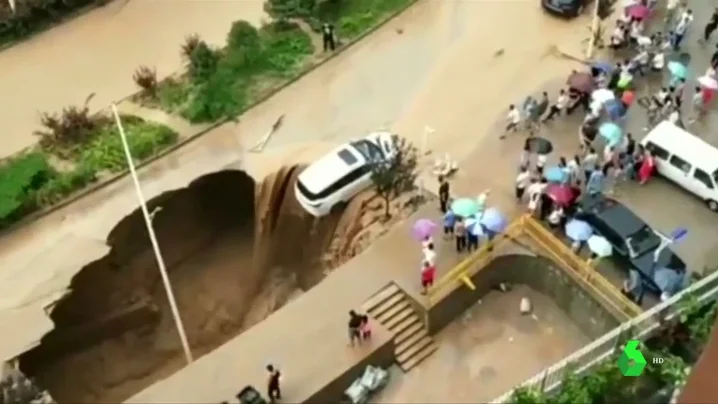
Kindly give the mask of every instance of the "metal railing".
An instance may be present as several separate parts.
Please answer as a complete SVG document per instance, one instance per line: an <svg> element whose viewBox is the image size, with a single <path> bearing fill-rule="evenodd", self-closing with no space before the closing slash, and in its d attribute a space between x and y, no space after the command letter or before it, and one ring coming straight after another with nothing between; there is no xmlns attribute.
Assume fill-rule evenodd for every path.
<svg viewBox="0 0 718 404"><path fill-rule="evenodd" d="M629 320L591 343L517 386L512 390L493 400L492 403L511 403L514 389L523 387L548 392L560 387L568 366L571 372L580 374L588 371L613 356L628 339L645 339L658 329L663 321L674 319L680 312L681 308L677 303L689 294L697 294L699 302L705 302L718 297L718 272L715 272L695 283L678 294L646 311L637 317Z"/></svg>
<svg viewBox="0 0 718 404"><path fill-rule="evenodd" d="M610 306L615 314L624 316L626 320L637 316L643 313L642 309L624 295L609 281L599 274L591 264L576 254L573 250L536 220L529 215L521 218L522 228L532 240L550 254L554 261L564 266L565 271L581 284L590 292Z"/></svg>

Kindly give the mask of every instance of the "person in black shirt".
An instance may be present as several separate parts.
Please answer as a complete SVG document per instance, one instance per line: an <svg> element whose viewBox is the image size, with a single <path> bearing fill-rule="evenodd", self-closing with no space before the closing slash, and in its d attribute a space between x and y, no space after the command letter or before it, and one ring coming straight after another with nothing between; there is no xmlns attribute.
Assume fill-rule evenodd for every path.
<svg viewBox="0 0 718 404"><path fill-rule="evenodd" d="M335 29L332 23L324 23L322 27L323 47L325 52L329 50L334 51L336 46L335 39Z"/></svg>
<svg viewBox="0 0 718 404"><path fill-rule="evenodd" d="M627 133L626 138L626 143L625 154L630 157L634 154L636 147L636 143L631 133Z"/></svg>
<svg viewBox="0 0 718 404"><path fill-rule="evenodd" d="M348 334L350 339L350 343L353 347L356 342L361 342L361 329L363 322L363 317L355 312L354 310L350 310L349 313L348 330Z"/></svg>
<svg viewBox="0 0 718 404"><path fill-rule="evenodd" d="M439 176L439 195L440 209L442 213L446 213L448 209L448 202L450 198L450 187L448 182L443 176Z"/></svg>
<svg viewBox="0 0 718 404"><path fill-rule="evenodd" d="M704 29L704 33L703 38L704 42L707 42L712 34L718 27L718 9L716 9L711 16L709 21L706 25Z"/></svg>
<svg viewBox="0 0 718 404"><path fill-rule="evenodd" d="M281 399L280 380L281 374L279 370L275 368L272 364L268 364L266 368L268 372L267 392L270 402L273 403Z"/></svg>

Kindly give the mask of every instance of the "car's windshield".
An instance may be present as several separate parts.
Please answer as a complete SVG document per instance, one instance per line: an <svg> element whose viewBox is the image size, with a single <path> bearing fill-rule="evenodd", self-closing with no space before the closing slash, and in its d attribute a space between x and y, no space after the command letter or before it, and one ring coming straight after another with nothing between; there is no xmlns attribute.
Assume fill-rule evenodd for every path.
<svg viewBox="0 0 718 404"><path fill-rule="evenodd" d="M651 228L646 225L630 236L626 238L626 243L632 256L637 257L641 256L648 252L653 250L659 246L661 241L660 239Z"/></svg>
<svg viewBox="0 0 718 404"><path fill-rule="evenodd" d="M374 143L367 140L360 140L358 141L351 142L351 145L357 149L368 161L379 161L384 160L385 156L380 146Z"/></svg>

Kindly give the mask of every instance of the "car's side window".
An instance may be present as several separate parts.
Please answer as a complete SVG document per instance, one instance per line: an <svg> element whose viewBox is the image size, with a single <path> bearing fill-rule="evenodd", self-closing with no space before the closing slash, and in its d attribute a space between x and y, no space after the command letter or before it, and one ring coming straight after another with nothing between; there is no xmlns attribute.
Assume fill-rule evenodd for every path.
<svg viewBox="0 0 718 404"><path fill-rule="evenodd" d="M678 168L686 174L690 173L691 168L692 168L690 164L686 161L675 155L674 155L670 158L669 163L675 167Z"/></svg>
<svg viewBox="0 0 718 404"><path fill-rule="evenodd" d="M668 151L661 147L651 142L647 142L646 147L646 149L650 151L654 156L663 160L668 160L670 154Z"/></svg>
<svg viewBox="0 0 718 404"><path fill-rule="evenodd" d="M710 176L705 172L697 168L696 169L694 174L694 178L704 184L707 188L712 189L714 189L714 185L712 180Z"/></svg>

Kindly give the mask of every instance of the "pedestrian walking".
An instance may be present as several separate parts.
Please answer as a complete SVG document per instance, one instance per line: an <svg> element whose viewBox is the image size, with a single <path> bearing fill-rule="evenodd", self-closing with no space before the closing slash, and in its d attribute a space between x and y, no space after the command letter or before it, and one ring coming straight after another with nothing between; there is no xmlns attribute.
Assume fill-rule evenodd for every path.
<svg viewBox="0 0 718 404"><path fill-rule="evenodd" d="M351 346L361 342L361 329L363 318L355 311L350 309L349 313L348 330L348 334Z"/></svg>
<svg viewBox="0 0 718 404"><path fill-rule="evenodd" d="M500 137L500 139L504 139L509 131L513 132L517 132L521 121L521 115L519 111L512 103L509 107L509 111L506 118L507 120L507 124L504 133Z"/></svg>
<svg viewBox="0 0 718 404"><path fill-rule="evenodd" d="M568 161L567 167L569 174L569 183L574 184L580 181L580 176L582 163L579 155L575 155L572 159Z"/></svg>
<svg viewBox="0 0 718 404"><path fill-rule="evenodd" d="M323 46L324 52L330 51L334 51L336 47L335 28L333 24L329 23L323 23L322 28Z"/></svg>
<svg viewBox="0 0 718 404"><path fill-rule="evenodd" d="M431 265L435 265L436 263L436 257L437 255L434 248L434 244L432 242L422 249L423 255L423 262L427 262Z"/></svg>
<svg viewBox="0 0 718 404"><path fill-rule="evenodd" d="M550 107L548 115L542 120L545 122L552 120L557 115L561 115L565 110L568 104L568 97L564 89L561 89L555 103Z"/></svg>
<svg viewBox="0 0 718 404"><path fill-rule="evenodd" d="M433 286L435 278L436 270L435 266L425 261L422 263L421 276L422 294L427 294L430 287Z"/></svg>
<svg viewBox="0 0 718 404"><path fill-rule="evenodd" d="M655 162L655 158L651 152L648 150L643 159L640 167L638 171L638 175L639 183L642 185L646 183L654 173L656 164Z"/></svg>
<svg viewBox="0 0 718 404"><path fill-rule="evenodd" d="M705 108L703 95L701 87L695 87L695 92L692 98L691 107L692 116L688 123L691 124L699 120L704 116L705 112Z"/></svg>
<svg viewBox="0 0 718 404"><path fill-rule="evenodd" d="M525 139L523 148L520 159L520 163L519 165L520 169L529 167L531 160L532 151L531 146L531 137Z"/></svg>
<svg viewBox="0 0 718 404"><path fill-rule="evenodd" d="M537 158L536 165L536 170L539 175L542 176L544 171L545 166L547 162L547 155L543 154L539 154Z"/></svg>
<svg viewBox="0 0 718 404"><path fill-rule="evenodd" d="M476 235L471 232L467 231L466 233L467 243L467 252L471 252L479 249L479 236Z"/></svg>
<svg viewBox="0 0 718 404"><path fill-rule="evenodd" d="M704 28L703 37L702 39L703 43L707 43L713 33L718 27L718 7L712 14L708 22Z"/></svg>
<svg viewBox="0 0 718 404"><path fill-rule="evenodd" d="M681 16L680 20L673 33L672 42L673 49L676 51L680 51L680 46L687 32L689 27L693 20L692 11L688 10Z"/></svg>
<svg viewBox="0 0 718 404"><path fill-rule="evenodd" d="M453 211L447 210L443 217L444 237L445 239L453 236L454 232L454 228L457 218Z"/></svg>
<svg viewBox="0 0 718 404"><path fill-rule="evenodd" d="M522 167L519 173L516 178L515 185L515 196L518 202L520 203L524 195L526 188L530 185L531 181L531 174L527 167Z"/></svg>
<svg viewBox="0 0 718 404"><path fill-rule="evenodd" d="M686 78L680 78L673 89L672 95L674 102L675 106L680 109L683 103L683 97L686 84Z"/></svg>
<svg viewBox="0 0 718 404"><path fill-rule="evenodd" d="M541 183L536 179L532 177L531 183L527 188L528 198L527 211L533 215L536 213L540 199L540 195L543 189Z"/></svg>
<svg viewBox="0 0 718 404"><path fill-rule="evenodd" d="M274 403L278 400L281 400L281 393L280 384L281 374L279 370L273 364L269 364L265 367L268 373L267 388L267 393L270 403ZM358 339L358 333L357 336Z"/></svg>
<svg viewBox="0 0 718 404"><path fill-rule="evenodd" d="M447 180L442 176L438 176L439 184L439 188L438 192L439 196L440 209L442 213L446 213L448 209L448 202L450 198L450 186Z"/></svg>
<svg viewBox="0 0 718 404"><path fill-rule="evenodd" d="M458 217L455 223L454 230L455 244L457 253L461 253L465 250L466 246L466 229L465 224L463 218Z"/></svg>
<svg viewBox="0 0 718 404"><path fill-rule="evenodd" d="M585 182L587 183L592 173L596 167L598 163L598 154L592 146L585 150L587 150L585 155L583 159L583 168L585 176L584 177Z"/></svg>
<svg viewBox="0 0 718 404"><path fill-rule="evenodd" d="M587 181L586 190L589 195L600 195L603 191L605 176L604 170L607 170L607 166L600 170L599 167L594 167Z"/></svg>
<svg viewBox="0 0 718 404"><path fill-rule="evenodd" d="M363 341L367 341L371 339L372 334L370 321L368 315L364 314L365 315L361 315L362 321L360 328L361 336L361 337Z"/></svg>

